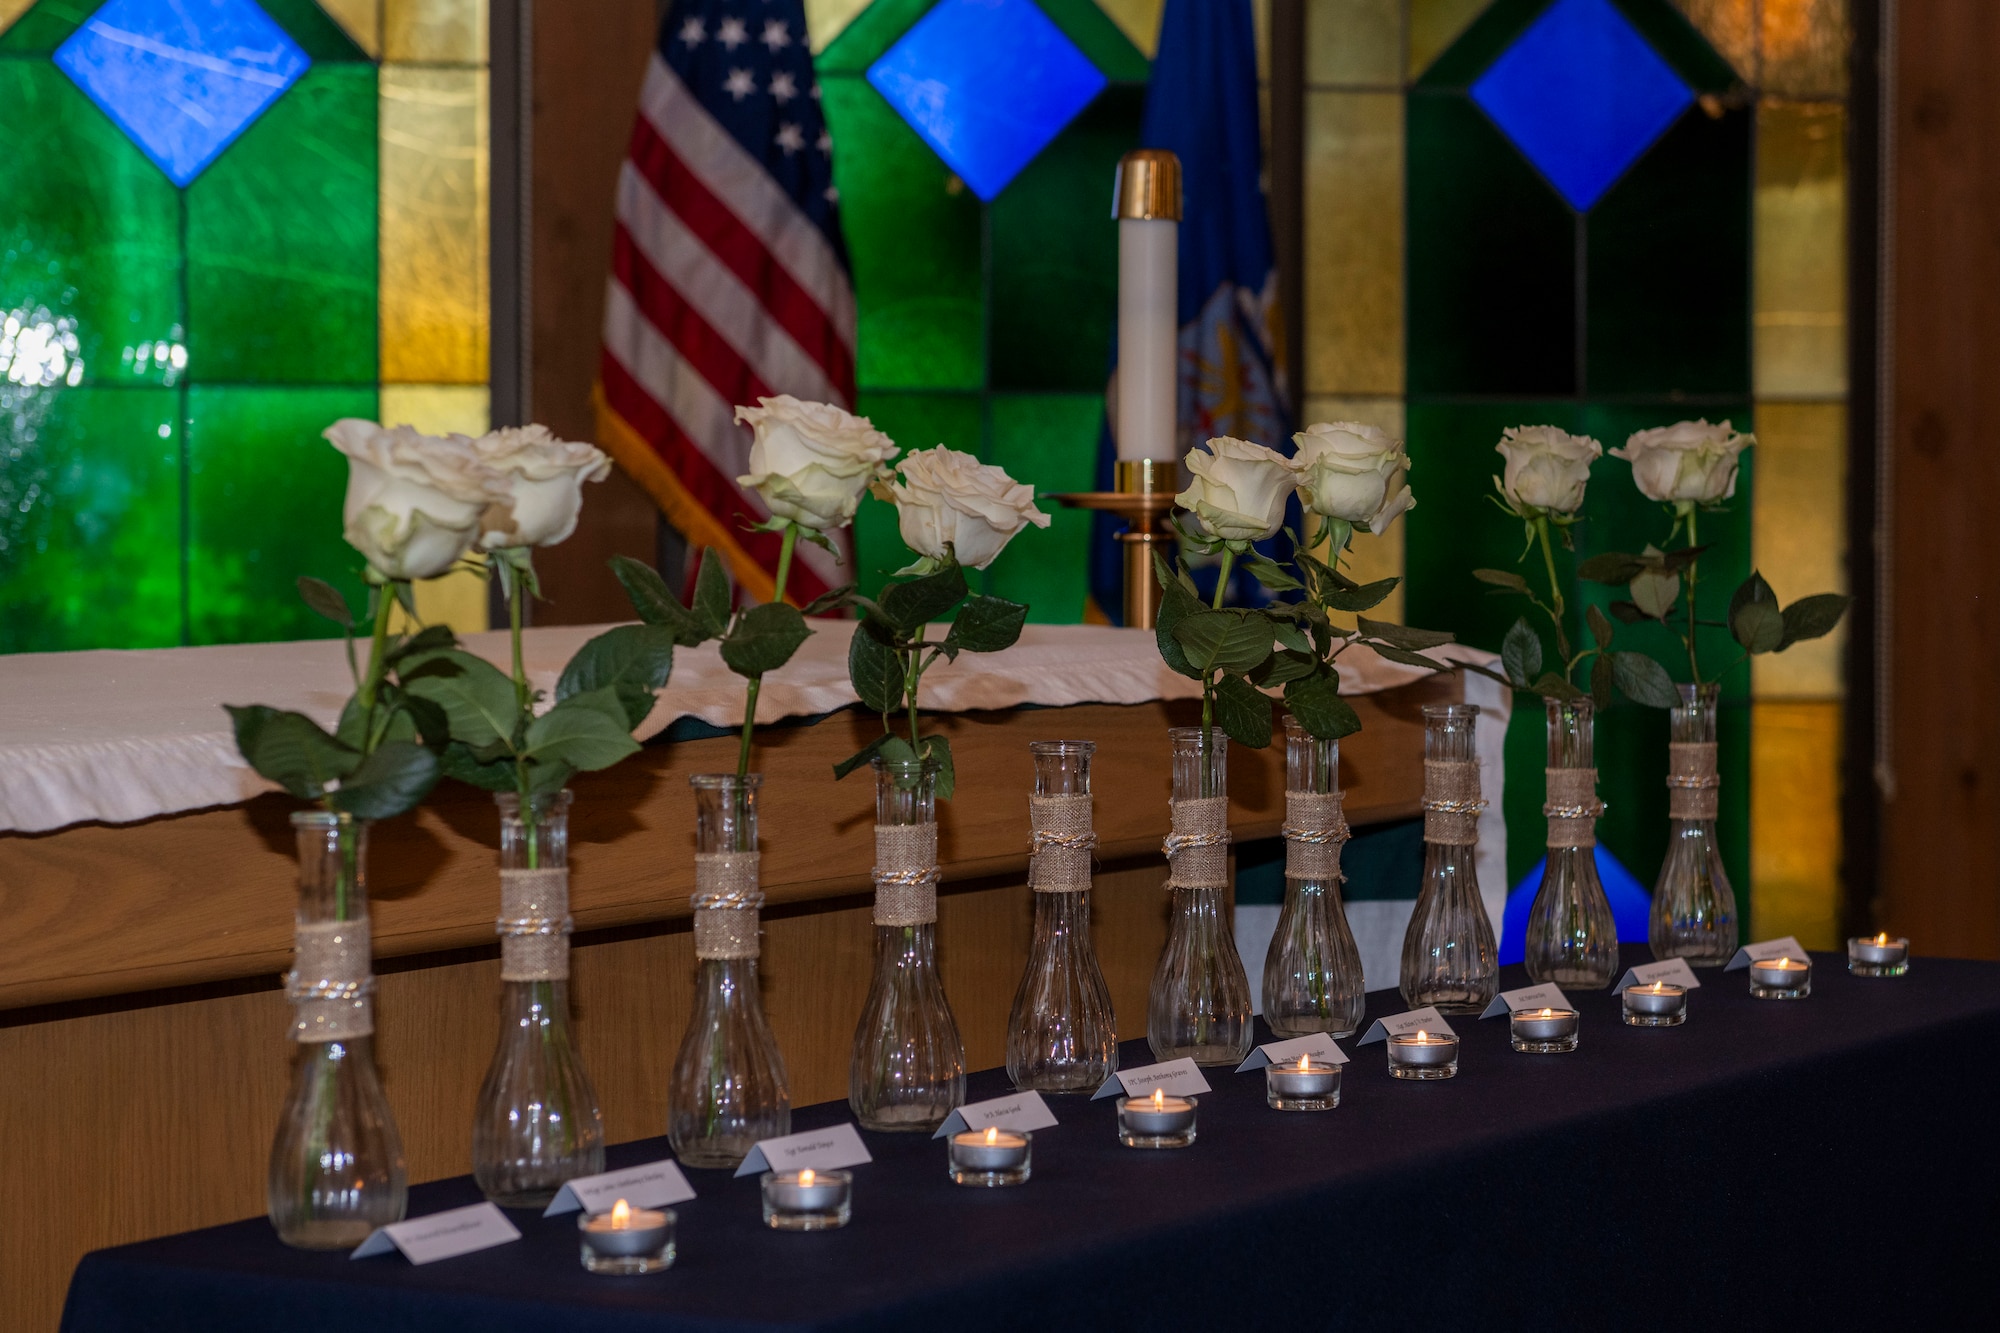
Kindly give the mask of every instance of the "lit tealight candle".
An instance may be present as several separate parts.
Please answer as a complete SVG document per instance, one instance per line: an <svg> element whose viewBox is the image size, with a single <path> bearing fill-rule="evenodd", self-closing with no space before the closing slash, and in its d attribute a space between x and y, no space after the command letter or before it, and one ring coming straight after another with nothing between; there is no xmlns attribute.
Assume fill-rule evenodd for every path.
<svg viewBox="0 0 2000 1333"><path fill-rule="evenodd" d="M1849 972L1855 975L1874 977L1897 977L1907 973L1909 962L1909 942L1907 938L1891 938L1884 932L1873 938L1853 938L1848 941Z"/></svg>
<svg viewBox="0 0 2000 1333"><path fill-rule="evenodd" d="M1652 1027L1675 1026L1685 1023L1687 1011L1687 988L1661 980L1644 985L1628 987L1623 993L1623 1020L1626 1025Z"/></svg>
<svg viewBox="0 0 2000 1333"><path fill-rule="evenodd" d="M1576 1050L1581 1016L1574 1010L1544 1007L1537 1010L1526 1009L1512 1011L1510 1015L1510 1038L1514 1051L1530 1053L1562 1053Z"/></svg>
<svg viewBox="0 0 2000 1333"><path fill-rule="evenodd" d="M1338 1107L1340 1096L1341 1068L1340 1064L1324 1061L1315 1064L1307 1052L1295 1060L1274 1062L1267 1066L1267 1105L1274 1109L1293 1111L1314 1111Z"/></svg>
<svg viewBox="0 0 2000 1333"><path fill-rule="evenodd" d="M1420 1028L1415 1034L1391 1034L1387 1043L1389 1073L1394 1077L1415 1080L1434 1080L1454 1077L1458 1067L1459 1041L1454 1034L1431 1034Z"/></svg>
<svg viewBox="0 0 2000 1333"><path fill-rule="evenodd" d="M1763 999L1798 999L1810 994L1810 961L1782 956L1774 959L1754 960L1750 963L1750 992L1753 997Z"/></svg>
<svg viewBox="0 0 2000 1333"><path fill-rule="evenodd" d="M852 1174L845 1170L816 1171L809 1168L796 1171L767 1171L761 1178L764 1219L769 1227L782 1230L810 1231L842 1227L850 1220Z"/></svg>
<svg viewBox="0 0 2000 1333"><path fill-rule="evenodd" d="M1017 1185L1027 1181L1030 1173L1031 1134L990 1127L983 1131L968 1130L953 1135L948 1144L948 1174L954 1183L965 1186L992 1187Z"/></svg>
<svg viewBox="0 0 2000 1333"><path fill-rule="evenodd" d="M1157 1087L1148 1098L1121 1097L1117 1103L1119 1138L1125 1146L1145 1148L1178 1148L1190 1145L1195 1140L1197 1099L1190 1097L1169 1096Z"/></svg>
<svg viewBox="0 0 2000 1333"><path fill-rule="evenodd" d="M608 1212L581 1215L578 1220L582 1266L592 1273L614 1275L635 1275L661 1271L672 1266L675 1256L674 1225L677 1217L673 1210L634 1209L621 1197Z"/></svg>

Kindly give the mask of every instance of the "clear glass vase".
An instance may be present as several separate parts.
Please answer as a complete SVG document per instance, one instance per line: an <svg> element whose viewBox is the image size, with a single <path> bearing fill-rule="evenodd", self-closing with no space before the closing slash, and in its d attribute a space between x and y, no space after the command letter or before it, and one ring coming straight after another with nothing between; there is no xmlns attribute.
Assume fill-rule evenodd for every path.
<svg viewBox="0 0 2000 1333"><path fill-rule="evenodd" d="M1548 796L1543 810L1548 823L1545 870L1526 927L1524 962L1530 980L1574 990L1601 990L1610 987L1619 972L1617 925L1596 868L1594 823L1603 808L1595 794L1594 705L1590 699L1565 700L1546 698Z"/></svg>
<svg viewBox="0 0 2000 1333"><path fill-rule="evenodd" d="M498 1042L476 1102L473 1130L473 1175L488 1199L505 1207L544 1208L567 1180L603 1171L604 1133L598 1098L582 1064L571 1030L569 995L567 820L572 794L567 790L524 800L514 793L495 794L500 813L502 984Z"/></svg>
<svg viewBox="0 0 2000 1333"><path fill-rule="evenodd" d="M790 1133L790 1106L786 1070L765 1014L759 986L759 907L757 803L762 775L708 774L692 776L697 816L696 892L693 897L696 971L694 1007L671 1073L668 1140L684 1166L734 1169L760 1140Z"/></svg>
<svg viewBox="0 0 2000 1333"><path fill-rule="evenodd" d="M935 786L938 767L935 761L889 761L879 758L872 761L877 783L877 837L874 966L869 992L857 1023L849 1081L849 1103L862 1127L880 1131L932 1131L964 1101L965 1072L962 1041L938 971L936 944L936 853Z"/></svg>
<svg viewBox="0 0 2000 1333"><path fill-rule="evenodd" d="M1720 796L1716 752L1719 685L1676 685L1680 698L1670 715L1669 829L1667 853L1653 893L1649 934L1650 947L1656 959L1682 957L1695 967L1723 966L1739 947L1739 919L1736 898L1723 865L1715 828Z"/></svg>
<svg viewBox="0 0 2000 1333"><path fill-rule="evenodd" d="M1282 1039L1324 1032L1336 1037L1350 1037L1360 1024L1365 996L1362 966L1341 898L1340 850L1348 832L1339 811L1338 741L1315 738L1288 715L1285 719L1287 754L1287 866L1283 907L1267 954L1262 979L1262 1013L1274 1033Z"/></svg>
<svg viewBox="0 0 2000 1333"><path fill-rule="evenodd" d="M1204 739L1202 728L1174 728L1169 733L1172 746L1173 833L1168 840L1170 909L1169 932L1150 987L1147 1030L1149 1045L1159 1061L1188 1057L1203 1065L1234 1065L1248 1055L1253 1035L1249 984L1233 936L1231 887L1227 870L1227 736L1217 727Z"/></svg>
<svg viewBox="0 0 2000 1333"><path fill-rule="evenodd" d="M1093 1093L1117 1068L1116 1026L1109 993L1090 936L1090 862L1092 845L1090 766L1095 744L1085 741L1031 742L1036 775L1031 806L1036 848L1030 871L1034 918L1029 958L1009 1015L1006 1067L1016 1088L1047 1093Z"/></svg>
<svg viewBox="0 0 2000 1333"><path fill-rule="evenodd" d="M371 950L366 882L366 825L346 815L314 811L293 814L299 862L299 890L296 915L297 956L286 986L295 1007L292 1079L270 1155L267 1177L267 1212L282 1242L295 1247L326 1250L351 1249L378 1227L402 1220L407 1206L407 1170L399 1134L374 1063Z"/></svg>
<svg viewBox="0 0 2000 1333"><path fill-rule="evenodd" d="M1443 1014L1480 1013L1497 992L1497 950L1493 930L1480 893L1476 864L1478 815L1485 805L1480 793L1475 733L1479 709L1471 704L1425 705L1425 834L1423 879L1402 947L1400 991L1411 1008L1434 1006Z"/></svg>

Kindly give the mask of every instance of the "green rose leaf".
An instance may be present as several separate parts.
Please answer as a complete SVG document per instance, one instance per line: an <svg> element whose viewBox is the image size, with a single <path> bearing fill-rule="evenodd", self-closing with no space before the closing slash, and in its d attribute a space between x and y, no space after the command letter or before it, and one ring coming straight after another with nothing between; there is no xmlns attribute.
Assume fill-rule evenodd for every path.
<svg viewBox="0 0 2000 1333"><path fill-rule="evenodd" d="M851 604L854 598L857 585L851 583L822 594L807 604L802 610L802 614L809 616L818 616Z"/></svg>
<svg viewBox="0 0 2000 1333"><path fill-rule="evenodd" d="M1534 693L1543 697L1567 700L1578 700L1586 696L1562 677L1552 672L1543 672L1529 687Z"/></svg>
<svg viewBox="0 0 2000 1333"><path fill-rule="evenodd" d="M1519 618L1504 636L1501 653L1503 665L1509 679L1516 687L1525 688L1541 672L1543 656L1541 641L1525 618Z"/></svg>
<svg viewBox="0 0 2000 1333"><path fill-rule="evenodd" d="M1439 646L1454 642L1454 634L1444 631L1434 631L1357 617L1357 625L1364 633L1401 648L1416 650Z"/></svg>
<svg viewBox="0 0 2000 1333"><path fill-rule="evenodd" d="M306 605L317 614L346 629L352 629L354 624L352 613L344 597L331 585L322 580L302 575L296 581L299 592Z"/></svg>
<svg viewBox="0 0 2000 1333"><path fill-rule="evenodd" d="M782 667L812 633L800 611L785 603L771 603L752 607L742 613L720 646L721 656L732 672L745 677L756 677Z"/></svg>
<svg viewBox="0 0 2000 1333"><path fill-rule="evenodd" d="M1618 599L1609 602L1609 610L1612 617L1624 624L1635 624L1644 622L1647 618L1634 601Z"/></svg>
<svg viewBox="0 0 2000 1333"><path fill-rule="evenodd" d="M1486 568L1472 570L1472 575L1475 579L1502 589L1522 593L1529 592L1529 585L1523 576L1512 571Z"/></svg>
<svg viewBox="0 0 2000 1333"><path fill-rule="evenodd" d="M1294 653L1309 654L1313 653L1313 647L1306 633L1293 620L1274 615L1271 619L1274 636L1281 647Z"/></svg>
<svg viewBox="0 0 2000 1333"><path fill-rule="evenodd" d="M1600 652L1592 663L1590 692L1593 702L1601 709L1609 706L1613 700L1613 690L1615 683L1615 673L1611 654Z"/></svg>
<svg viewBox="0 0 2000 1333"><path fill-rule="evenodd" d="M1270 621L1259 613L1230 609L1202 611L1178 621L1172 632L1190 663L1204 674L1215 670L1246 674L1261 665L1273 652L1273 632Z"/></svg>
<svg viewBox="0 0 2000 1333"><path fill-rule="evenodd" d="M614 688L607 686L565 699L529 724L524 740L523 757L538 763L562 762L584 771L606 768L640 749L625 723L625 710Z"/></svg>
<svg viewBox="0 0 2000 1333"><path fill-rule="evenodd" d="M563 789L577 770L572 764L562 760L552 760L544 762L534 762L529 765L529 795L534 796L550 795Z"/></svg>
<svg viewBox="0 0 2000 1333"><path fill-rule="evenodd" d="M1852 600L1848 595L1834 593L1825 593L1804 597L1785 607L1782 613L1783 635L1778 647L1782 650L1798 642L1823 637L1837 626Z"/></svg>
<svg viewBox="0 0 2000 1333"><path fill-rule="evenodd" d="M921 738L920 746L923 757L935 761L938 766L934 793L939 800L950 800L955 792L955 771L953 759L947 738L941 735L928 735Z"/></svg>
<svg viewBox="0 0 2000 1333"><path fill-rule="evenodd" d="M710 638L721 638L729 630L732 595L725 559L716 548L710 547L703 550L696 581L691 612Z"/></svg>
<svg viewBox="0 0 2000 1333"><path fill-rule="evenodd" d="M1361 730L1361 721L1349 703L1338 694L1338 678L1329 670L1290 683L1285 690L1285 704L1292 715L1307 732L1322 740L1335 740Z"/></svg>
<svg viewBox="0 0 2000 1333"><path fill-rule="evenodd" d="M890 584L881 591L879 602L882 614L895 629L905 634L915 634L929 624L940 619L967 596L968 588L962 568L954 564L935 573L904 582Z"/></svg>
<svg viewBox="0 0 2000 1333"><path fill-rule="evenodd" d="M1647 562L1638 556L1616 551L1597 554L1582 561L1576 567L1576 576L1585 581L1615 586L1629 583L1647 568Z"/></svg>
<svg viewBox="0 0 2000 1333"><path fill-rule="evenodd" d="M1215 690L1215 719L1230 738L1253 749L1267 748L1274 732L1271 700L1240 676L1225 674L1218 680Z"/></svg>
<svg viewBox="0 0 2000 1333"><path fill-rule="evenodd" d="M971 596L960 609L944 641L945 647L981 653L997 652L1013 646L1019 639L1029 607L984 594Z"/></svg>
<svg viewBox="0 0 2000 1333"><path fill-rule="evenodd" d="M1586 620L1596 645L1601 649L1608 648L1612 642L1615 634L1615 628L1603 612L1593 604L1586 609Z"/></svg>
<svg viewBox="0 0 2000 1333"><path fill-rule="evenodd" d="M1333 610L1348 612L1358 612L1371 609L1386 600L1400 582L1399 578L1393 577L1356 587L1331 590L1321 599L1327 607Z"/></svg>
<svg viewBox="0 0 2000 1333"><path fill-rule="evenodd" d="M1263 587L1272 592L1283 592L1303 589L1303 585L1281 565L1253 550L1243 562L1243 566Z"/></svg>
<svg viewBox="0 0 2000 1333"><path fill-rule="evenodd" d="M1315 654L1287 649L1275 654L1253 674L1252 682L1261 688L1282 686L1314 673L1320 665L1320 660Z"/></svg>
<svg viewBox="0 0 2000 1333"><path fill-rule="evenodd" d="M1173 633L1177 626L1190 616L1200 614L1205 610L1196 596L1181 583L1168 568L1162 557L1155 553L1154 560L1162 592L1162 600L1156 619L1156 643L1163 659L1170 669L1189 678L1202 679L1204 674L1190 662Z"/></svg>
<svg viewBox="0 0 2000 1333"><path fill-rule="evenodd" d="M1785 625L1775 594L1758 572L1754 571L1734 592L1728 614L1728 622L1732 635L1740 645L1753 655L1775 651L1783 641Z"/></svg>
<svg viewBox="0 0 2000 1333"><path fill-rule="evenodd" d="M848 665L851 684L862 703L877 715L898 712L903 706L905 680L897 655L888 640L889 630L871 618L857 625L851 638ZM859 757L871 757L872 748Z"/></svg>
<svg viewBox="0 0 2000 1333"><path fill-rule="evenodd" d="M516 765L504 746L497 745L478 750L454 740L445 747L440 757L440 764L443 775L485 790L497 792L516 791L518 784ZM488 751L497 749L497 755Z"/></svg>
<svg viewBox="0 0 2000 1333"><path fill-rule="evenodd" d="M676 635L664 625L642 624L616 627L591 639L569 660L556 686L556 700L561 701L605 686L615 690L624 707L628 728L640 726L652 709L655 692L667 684L672 668Z"/></svg>
<svg viewBox="0 0 2000 1333"><path fill-rule="evenodd" d="M361 819L378 820L400 815L416 806L436 783L441 773L439 757L430 750L406 740L388 740L362 760L329 799L333 807Z"/></svg>
<svg viewBox="0 0 2000 1333"><path fill-rule="evenodd" d="M679 646L693 647L711 637L698 617L682 605L651 566L630 557L620 555L610 560L611 567L641 621L668 629Z"/></svg>
<svg viewBox="0 0 2000 1333"><path fill-rule="evenodd" d="M456 637L449 626L437 625L426 627L402 639L391 646L385 655L385 661L393 667L405 660L456 647Z"/></svg>
<svg viewBox="0 0 2000 1333"><path fill-rule="evenodd" d="M1672 610L1680 589L1680 575L1670 571L1648 569L1642 571L1630 581L1632 601L1643 615L1655 620L1664 620Z"/></svg>
<svg viewBox="0 0 2000 1333"><path fill-rule="evenodd" d="M1454 664L1430 659L1416 652L1385 643L1370 643L1371 649L1379 655L1389 660L1434 671L1446 671L1454 669Z"/></svg>
<svg viewBox="0 0 2000 1333"><path fill-rule="evenodd" d="M437 704L444 710L452 738L477 748L513 736L518 717L514 684L506 674L482 658L460 649L449 649L406 663L399 673L407 692Z"/></svg>
<svg viewBox="0 0 2000 1333"><path fill-rule="evenodd" d="M1627 651L1608 655L1612 663L1613 677L1618 690L1637 703L1650 707L1670 708L1679 702L1679 694L1665 668L1645 654Z"/></svg>
<svg viewBox="0 0 2000 1333"><path fill-rule="evenodd" d="M854 770L867 764L892 742L902 745L907 750L907 743L894 733L884 732L855 754L834 764L833 769L836 780L842 779Z"/></svg>
<svg viewBox="0 0 2000 1333"><path fill-rule="evenodd" d="M342 781L362 763L361 752L337 739L303 714L256 705L241 707L227 705L240 753L255 771L299 798L316 801L326 797L328 786Z"/></svg>

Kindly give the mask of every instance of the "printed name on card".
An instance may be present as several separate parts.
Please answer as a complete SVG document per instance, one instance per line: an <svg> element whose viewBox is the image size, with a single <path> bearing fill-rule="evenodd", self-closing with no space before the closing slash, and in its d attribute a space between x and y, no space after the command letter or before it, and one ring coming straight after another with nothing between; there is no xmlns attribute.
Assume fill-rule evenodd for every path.
<svg viewBox="0 0 2000 1333"><path fill-rule="evenodd" d="M349 1255L353 1260L400 1250L412 1264L422 1265L519 1240L521 1234L498 1207L490 1201L402 1221L377 1229Z"/></svg>
<svg viewBox="0 0 2000 1333"><path fill-rule="evenodd" d="M1235 1071L1240 1073L1295 1060L1307 1055L1325 1065L1345 1064L1349 1058L1327 1033L1315 1033L1300 1037L1273 1042L1256 1047Z"/></svg>
<svg viewBox="0 0 2000 1333"><path fill-rule="evenodd" d="M1027 1091L1000 1098L965 1104L953 1111L932 1138L937 1138L968 1130L983 1130L990 1128L1020 1132L1031 1132L1053 1127L1059 1122L1038 1091Z"/></svg>
<svg viewBox="0 0 2000 1333"><path fill-rule="evenodd" d="M737 1177L760 1173L765 1170L784 1171L807 1169L829 1170L873 1162L853 1123L842 1123L825 1129L811 1130L758 1142L735 1173Z"/></svg>
<svg viewBox="0 0 2000 1333"><path fill-rule="evenodd" d="M1550 982L1500 993L1481 1015L1482 1019L1505 1015L1517 1010L1549 1008L1554 1009L1575 1009L1556 985Z"/></svg>
<svg viewBox="0 0 2000 1333"><path fill-rule="evenodd" d="M553 1216L581 1209L593 1213L607 1211L621 1198L635 1208L659 1208L693 1199L696 1193L675 1161L668 1158L626 1169L573 1179L565 1184L542 1216Z"/></svg>
<svg viewBox="0 0 2000 1333"><path fill-rule="evenodd" d="M1701 983L1691 967L1683 957L1634 966L1628 970L1613 989L1613 993L1617 994L1634 985L1648 985L1659 982L1691 989L1699 987Z"/></svg>
<svg viewBox="0 0 2000 1333"><path fill-rule="evenodd" d="M1411 1034L1420 1030L1435 1034L1457 1035L1433 1005L1374 1021L1357 1044L1368 1044L1387 1040L1388 1036Z"/></svg>
<svg viewBox="0 0 2000 1333"><path fill-rule="evenodd" d="M1157 1090L1167 1095L1184 1096L1210 1092L1211 1088L1192 1059L1184 1057L1179 1059L1117 1072L1092 1095L1094 1100L1122 1093L1129 1097L1148 1097Z"/></svg>
<svg viewBox="0 0 2000 1333"><path fill-rule="evenodd" d="M1793 937L1788 936L1772 940L1749 944L1739 948L1725 967L1725 972L1745 969L1753 962L1759 962L1781 957L1788 957L1801 961L1809 961L1808 951Z"/></svg>

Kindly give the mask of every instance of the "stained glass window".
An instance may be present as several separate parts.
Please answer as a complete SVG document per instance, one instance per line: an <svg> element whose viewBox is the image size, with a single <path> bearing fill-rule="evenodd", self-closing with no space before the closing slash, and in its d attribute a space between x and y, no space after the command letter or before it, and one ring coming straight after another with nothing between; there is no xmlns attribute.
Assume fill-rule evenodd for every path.
<svg viewBox="0 0 2000 1333"><path fill-rule="evenodd" d="M434 429L481 430L487 423L486 0L44 0L0 5L0 97L35 130L0 155L0 370L0 651L156 646L319 635L330 628L297 604L294 576L311 571L361 596L356 559L339 537L343 465L318 432L337 416L387 417ZM483 629L483 588L462 575L418 590L425 613Z"/></svg>

